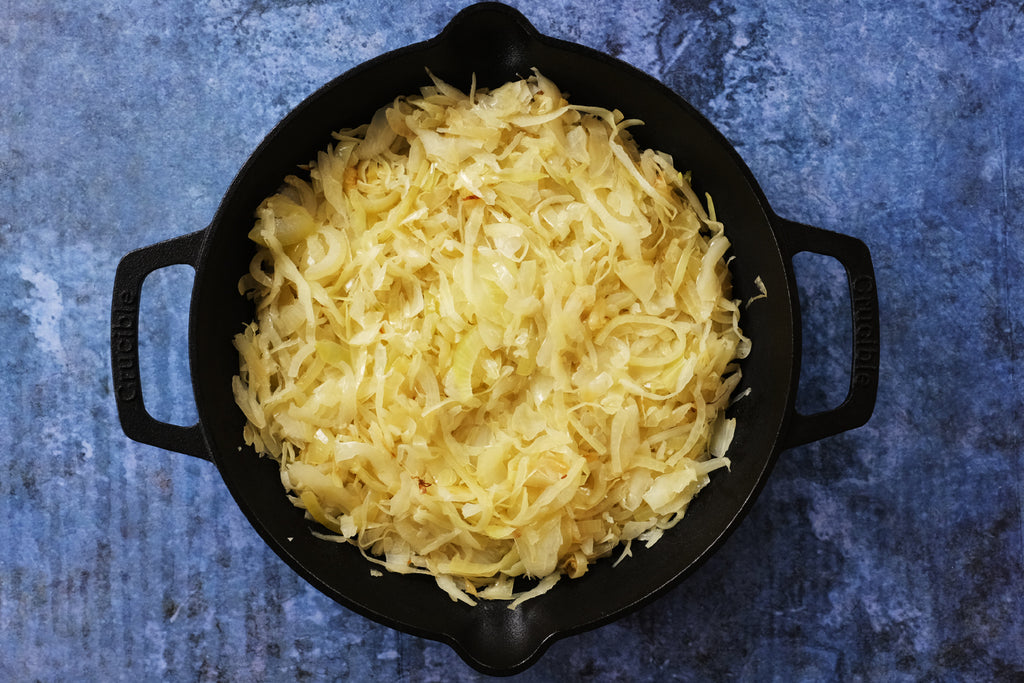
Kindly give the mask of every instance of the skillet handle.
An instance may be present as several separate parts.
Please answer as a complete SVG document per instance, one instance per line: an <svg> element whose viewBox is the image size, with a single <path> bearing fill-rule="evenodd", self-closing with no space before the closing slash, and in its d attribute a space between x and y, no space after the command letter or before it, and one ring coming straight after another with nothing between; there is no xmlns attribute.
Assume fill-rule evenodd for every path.
<svg viewBox="0 0 1024 683"><path fill-rule="evenodd" d="M212 459L201 432L199 423L186 427L158 421L145 408L139 371L138 332L141 288L146 277L153 271L172 265L183 264L195 267L205 231L201 230L130 252L120 262L115 274L111 320L111 355L114 391L122 429L128 437L136 441L208 460Z"/></svg>
<svg viewBox="0 0 1024 683"><path fill-rule="evenodd" d="M861 241L853 237L801 224L774 216L772 224L786 253L790 272L793 272L792 259L795 254L806 251L835 258L845 267L851 305L853 338L850 388L844 401L837 408L809 415L802 414L794 410L790 427L784 441L785 449L798 446L862 426L869 420L875 406L879 377L880 332L878 299L872 263L867 246Z"/></svg>

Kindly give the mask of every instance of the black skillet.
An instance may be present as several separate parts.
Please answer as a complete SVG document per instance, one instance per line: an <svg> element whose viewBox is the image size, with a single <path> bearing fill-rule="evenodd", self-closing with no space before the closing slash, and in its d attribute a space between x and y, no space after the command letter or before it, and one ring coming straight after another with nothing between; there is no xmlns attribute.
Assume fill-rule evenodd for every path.
<svg viewBox="0 0 1024 683"><path fill-rule="evenodd" d="M624 63L586 47L543 36L517 11L497 3L482 3L462 10L436 38L385 54L348 71L310 96L276 126L240 170L208 228L126 254L116 272L113 299L111 347L115 394L124 433L135 440L212 461L243 512L268 544L300 575L343 606L390 627L450 644L469 665L488 674L512 674L531 666L556 639L605 624L650 601L690 573L720 545L752 505L780 451L864 425L873 411L878 379L878 309L872 265L866 246L857 239L783 220L774 214L747 167L724 137L685 101L654 79ZM755 281L759 276L769 294L743 311L742 325L754 348L743 364L743 384L751 393L730 409L737 422L729 472L720 471L691 505L685 519L651 549L642 549L616 567L603 560L580 580L562 580L553 591L512 611L503 603L485 602L475 608L451 601L427 576L370 575L370 566L353 547L320 541L310 534L310 525L284 497L276 463L259 457L241 441L244 418L232 399L231 380L239 364L230 340L254 314L236 286L254 251L246 237L259 201L276 190L283 178L329 144L331 131L368 121L377 108L428 83L425 67L455 86L467 87L474 72L480 87L493 87L528 74L537 67L579 103L616 108L646 124L633 132L641 145L670 152L680 168L692 170L697 193L710 192L732 242L734 296L744 301L759 294ZM846 268L852 306L853 352L849 395L837 409L810 415L799 414L794 408L801 356L799 308L791 258L801 250L832 256ZM174 264L191 264L195 269L188 338L191 375L199 422L189 428L157 422L144 408L137 348L141 283L151 271Z"/></svg>

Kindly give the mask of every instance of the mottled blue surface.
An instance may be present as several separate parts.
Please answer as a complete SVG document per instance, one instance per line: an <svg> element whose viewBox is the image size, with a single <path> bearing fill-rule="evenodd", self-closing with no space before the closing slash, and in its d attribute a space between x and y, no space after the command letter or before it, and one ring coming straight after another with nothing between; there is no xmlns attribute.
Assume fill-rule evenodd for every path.
<svg viewBox="0 0 1024 683"><path fill-rule="evenodd" d="M736 145L779 215L856 236L869 244L876 268L882 323L881 385L874 419L861 429L785 452L750 517L704 568L658 602L611 625L557 643L521 680L1020 680L1024 675L1024 391L1020 364L1024 296L1024 8L1010 2L644 2L622 7L578 0L514 1L541 32L606 50L662 80L694 104ZM268 549L239 512L212 464L128 441L117 423L109 368L108 327L113 271L124 252L204 227L241 164L278 119L321 84L367 58L437 33L465 2L138 2L41 0L0 4L0 258L3 394L0 418L0 680L479 680L446 646L389 630L339 607L303 582ZM152 275L144 289L143 367L150 407L160 418L187 425L194 419L184 340L191 270L181 266ZM806 411L834 405L845 394L849 329L842 272L827 258L801 257L797 262L808 333L800 403Z"/></svg>

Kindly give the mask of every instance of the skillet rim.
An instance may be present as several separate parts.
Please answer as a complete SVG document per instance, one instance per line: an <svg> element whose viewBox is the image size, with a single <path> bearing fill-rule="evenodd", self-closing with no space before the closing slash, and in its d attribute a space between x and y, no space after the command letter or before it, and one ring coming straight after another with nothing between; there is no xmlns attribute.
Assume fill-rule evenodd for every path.
<svg viewBox="0 0 1024 683"><path fill-rule="evenodd" d="M389 627L449 644L469 664L483 673L504 675L520 672L535 663L555 640L607 624L648 603L675 586L717 551L753 505L781 450L779 444L791 418L799 369L799 306L795 305L792 270L772 225L773 214L753 176L731 144L697 110L671 89L630 65L591 48L540 34L519 11L498 3L481 3L461 10L437 36L389 52L355 66L315 91L280 121L253 152L226 193L204 239L197 262L190 321L189 343L195 393L204 435L212 457L237 503L254 527L277 554L303 578L340 604ZM466 644L478 634L450 628L433 628L399 619L346 594L307 565L252 507L251 497L233 476L227 476L229 459L211 427L217 421L207 414L209 406L203 360L206 349L200 339L205 308L210 302L203 298L215 261L210 258L217 239L225 239L225 214L237 195L239 184L252 173L261 157L287 127L295 125L302 113L317 106L334 91L384 65L445 45L481 18L499 18L522 31L521 43L512 46L514 50L533 43L553 51L563 51L628 75L681 109L723 148L763 214L763 220L785 278L786 290L780 298L790 308L789 328L782 330L789 343L789 381L782 395L781 418L765 448L762 465L752 487L747 487L733 514L716 538L669 580L610 609L595 619L536 633L518 622L497 633L487 633L490 645L499 638L528 639L529 647L508 648L514 655L490 661L480 654L483 648ZM484 605L472 608L493 618L496 610ZM524 612L533 611L532 600L519 608Z"/></svg>

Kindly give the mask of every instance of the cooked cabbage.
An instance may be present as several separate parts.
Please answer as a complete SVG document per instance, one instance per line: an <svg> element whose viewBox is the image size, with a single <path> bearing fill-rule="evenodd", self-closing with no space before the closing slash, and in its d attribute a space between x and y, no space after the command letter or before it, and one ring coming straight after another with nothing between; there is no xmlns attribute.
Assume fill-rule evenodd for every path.
<svg viewBox="0 0 1024 683"><path fill-rule="evenodd" d="M581 577L595 560L637 541L650 545L679 520L712 471L729 466L726 453L735 424L723 414L740 374L736 361L747 352L725 257L729 244L721 222L703 206L668 154L638 149L627 128L641 123L600 107L570 105L556 85L535 70L533 76L487 91L473 86L467 94L436 78L416 96L398 98L360 128L341 130L301 177L289 175L280 191L260 204L250 237L260 248L239 288L254 298L257 316L234 341L241 361L233 392L246 418L245 441L280 463L282 483L294 502L330 532L320 537L355 544L368 559L395 573L429 573L452 598L474 605L479 598L509 600L512 607L549 589L562 576Z"/></svg>

